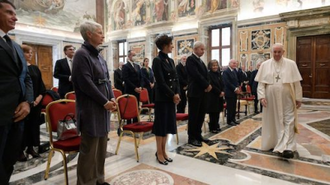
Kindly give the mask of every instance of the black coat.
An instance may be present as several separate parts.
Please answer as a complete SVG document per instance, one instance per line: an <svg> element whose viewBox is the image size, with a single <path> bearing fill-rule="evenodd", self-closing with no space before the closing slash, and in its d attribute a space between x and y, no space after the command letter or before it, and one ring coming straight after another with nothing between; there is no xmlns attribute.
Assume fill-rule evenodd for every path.
<svg viewBox="0 0 330 185"><path fill-rule="evenodd" d="M208 92L207 101L207 113L217 112L221 112L223 110L223 106L224 100L223 102L223 97L220 97L221 92L223 92L224 91L222 79L220 72L213 72L211 71L210 70L209 75L210 82L212 86L212 89L209 94Z"/></svg>
<svg viewBox="0 0 330 185"><path fill-rule="evenodd" d="M0 39L0 111L0 126L13 124L13 118L15 110L19 104L24 101L30 102L34 101L33 96L33 87L31 78L28 72L27 65L21 48L16 42L12 41L15 53L1 37Z"/></svg>
<svg viewBox="0 0 330 185"><path fill-rule="evenodd" d="M176 67L177 72L179 80L180 88L180 89L184 89L182 88L188 85L188 76L185 66L182 65L182 63L179 63Z"/></svg>
<svg viewBox="0 0 330 185"><path fill-rule="evenodd" d="M55 65L54 76L56 78L59 80L58 93L64 95L69 92L72 91L73 91L73 84L70 80L69 82L69 76L70 78L71 74L70 68L67 61L67 58L62 58L64 59L57 60Z"/></svg>
<svg viewBox="0 0 330 185"><path fill-rule="evenodd" d="M155 101L169 102L173 102L173 96L180 93L179 90L179 82L174 62L172 59L168 58L166 54L159 52L159 56L155 58L154 58L152 67L155 77L156 82L155 85L155 91L156 95L155 97ZM168 61L165 60L167 59Z"/></svg>
<svg viewBox="0 0 330 185"><path fill-rule="evenodd" d="M127 94L132 94L138 96L138 94L134 91L136 87L137 88L141 87L141 75L140 66L137 66L139 65L133 63L134 67L128 62L122 67L122 78L125 84L124 92Z"/></svg>
<svg viewBox="0 0 330 185"><path fill-rule="evenodd" d="M203 97L205 94L205 89L210 85L208 77L208 72L206 67L204 63L198 58L193 54L187 58L186 64L186 68L188 76L188 82L189 80L188 87L188 97L196 97L194 98Z"/></svg>
<svg viewBox="0 0 330 185"><path fill-rule="evenodd" d="M142 76L141 82L141 86L145 88L150 89L150 83L154 83L154 74L151 68L148 67L149 72L148 70L147 72L147 69L143 67L142 69L141 67L141 78Z"/></svg>
<svg viewBox="0 0 330 185"><path fill-rule="evenodd" d="M118 68L118 70L117 68L114 72L114 84L115 88L121 90L123 93L124 89L124 86L122 76L122 70Z"/></svg>
<svg viewBox="0 0 330 185"><path fill-rule="evenodd" d="M257 68L256 70L252 71L250 81L249 83L251 88L251 93L253 94L257 94L257 92L258 82L254 80L257 74L258 70Z"/></svg>

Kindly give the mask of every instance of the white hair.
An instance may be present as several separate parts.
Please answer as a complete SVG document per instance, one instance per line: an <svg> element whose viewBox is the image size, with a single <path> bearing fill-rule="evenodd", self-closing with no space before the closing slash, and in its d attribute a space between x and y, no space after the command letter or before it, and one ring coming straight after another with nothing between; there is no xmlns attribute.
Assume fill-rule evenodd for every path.
<svg viewBox="0 0 330 185"><path fill-rule="evenodd" d="M274 48L277 47L282 48L280 49L284 50L284 47L282 43L277 43L273 44L272 48L272 52Z"/></svg>
<svg viewBox="0 0 330 185"><path fill-rule="evenodd" d="M81 35L86 42L88 39L87 32L89 31L93 33L93 31L94 33L96 29L101 28L102 30L102 25L98 23L90 21L87 21L83 23L80 26L80 31Z"/></svg>
<svg viewBox="0 0 330 185"><path fill-rule="evenodd" d="M193 49L199 48L200 47L205 45L200 41L196 41L194 44Z"/></svg>

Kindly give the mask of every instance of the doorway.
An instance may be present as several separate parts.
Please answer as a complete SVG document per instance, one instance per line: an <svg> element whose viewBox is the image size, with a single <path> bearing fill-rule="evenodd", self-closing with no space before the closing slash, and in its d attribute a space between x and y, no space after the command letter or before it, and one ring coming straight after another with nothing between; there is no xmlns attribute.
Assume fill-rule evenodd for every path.
<svg viewBox="0 0 330 185"><path fill-rule="evenodd" d="M53 85L53 75L52 50L52 46L38 45L27 43L23 43L32 47L33 49L33 54L34 54L30 63L36 65L40 69L42 76L43 81L47 90L54 86Z"/></svg>
<svg viewBox="0 0 330 185"><path fill-rule="evenodd" d="M296 54L297 63L298 67L304 81L301 82L303 90L303 97L312 98L319 98L330 99L330 40L330 36L328 33L327 35L307 36L301 37L297 37Z"/></svg>

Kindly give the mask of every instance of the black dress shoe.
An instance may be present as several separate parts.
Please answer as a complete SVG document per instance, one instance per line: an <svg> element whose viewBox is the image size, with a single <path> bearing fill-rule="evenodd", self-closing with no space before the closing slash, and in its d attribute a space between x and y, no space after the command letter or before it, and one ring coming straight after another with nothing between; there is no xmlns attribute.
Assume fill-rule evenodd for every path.
<svg viewBox="0 0 330 185"><path fill-rule="evenodd" d="M195 140L188 140L188 144L190 144L194 146L201 147L202 145L201 141Z"/></svg>
<svg viewBox="0 0 330 185"><path fill-rule="evenodd" d="M294 156L294 155L293 151L289 150L284 150L282 154L282 157L289 159L293 158Z"/></svg>
<svg viewBox="0 0 330 185"><path fill-rule="evenodd" d="M36 153L32 147L30 148L28 148L26 152L28 154L32 155L33 158L41 157L40 156L37 152Z"/></svg>
<svg viewBox="0 0 330 185"><path fill-rule="evenodd" d="M209 132L216 134L220 132L221 131L216 130L212 130Z"/></svg>
<svg viewBox="0 0 330 185"><path fill-rule="evenodd" d="M219 128L215 129L219 132L221 131L221 128Z"/></svg>
<svg viewBox="0 0 330 185"><path fill-rule="evenodd" d="M96 185L110 185L110 184L106 182L102 183L100 183L96 182Z"/></svg>
<svg viewBox="0 0 330 185"><path fill-rule="evenodd" d="M231 126L235 126L238 125L234 122L231 122L227 124Z"/></svg>
<svg viewBox="0 0 330 185"><path fill-rule="evenodd" d="M24 151L23 153L22 151L18 159L19 162L23 162L27 161L27 157L24 155Z"/></svg>
<svg viewBox="0 0 330 185"><path fill-rule="evenodd" d="M202 137L201 137L200 141L206 143L210 142L210 140L206 138Z"/></svg>
<svg viewBox="0 0 330 185"><path fill-rule="evenodd" d="M237 125L241 124L240 123L236 121L232 121Z"/></svg>

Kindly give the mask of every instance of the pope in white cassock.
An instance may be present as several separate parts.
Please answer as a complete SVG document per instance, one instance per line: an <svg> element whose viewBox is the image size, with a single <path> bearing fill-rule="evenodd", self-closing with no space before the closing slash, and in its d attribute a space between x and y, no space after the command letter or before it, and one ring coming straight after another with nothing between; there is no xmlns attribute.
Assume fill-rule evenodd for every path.
<svg viewBox="0 0 330 185"><path fill-rule="evenodd" d="M302 88L300 82L302 79L295 62L289 59L283 57L284 50L282 44L277 43L273 45L272 50L273 57L270 59L262 63L256 76L255 81L258 81L258 97L264 107L262 115L262 139L261 150L272 150L277 153L286 158L293 158L296 150L297 119L297 108L301 107L302 95Z"/></svg>

